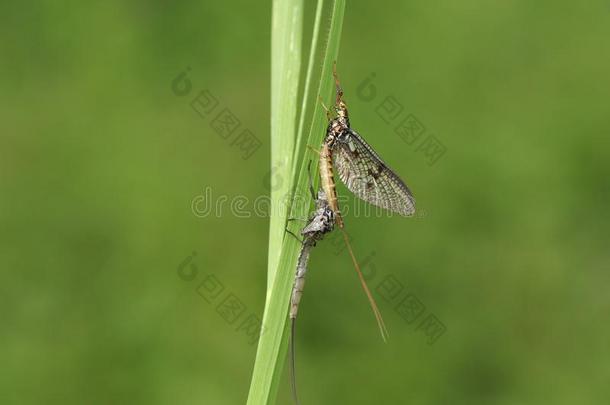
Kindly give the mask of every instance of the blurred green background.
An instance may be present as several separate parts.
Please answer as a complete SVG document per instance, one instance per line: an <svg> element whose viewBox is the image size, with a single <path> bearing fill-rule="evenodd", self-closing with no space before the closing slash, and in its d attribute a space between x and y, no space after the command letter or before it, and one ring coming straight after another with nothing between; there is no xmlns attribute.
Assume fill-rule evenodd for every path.
<svg viewBox="0 0 610 405"><path fill-rule="evenodd" d="M347 3L339 66L353 125L412 187L421 213L417 218L346 218L357 254L368 262L372 289L391 275L404 286L394 301L376 294L390 332L390 343L383 345L346 253L338 253L334 242L321 243L313 255L298 324L298 381L303 404L605 404L610 396L610 380L609 215L610 2L499 1ZM195 216L190 205L209 187L213 203L241 195L248 197L247 211L257 197L269 195L270 4L255 2L144 2L11 1L0 4L0 186L1 264L0 403L5 404L245 404L256 349L240 326L248 315L262 316L265 295L268 218L236 218L225 205L221 215ZM412 114L447 148L445 153L432 167L424 153L405 143L379 115L376 108L390 95ZM261 146L249 159L211 126L215 114L226 107L260 140ZM202 119L188 104L204 88L219 101L215 113ZM431 313L444 324L446 331L432 345L418 324ZM198 294L200 284L212 274L225 288L211 304ZM225 320L218 308L224 298L235 296L245 309L238 320ZM191 93L175 96L171 81L188 67ZM426 308L415 321L396 308L416 298ZM376 95L372 102L358 96L358 87L373 72ZM288 379L280 387L278 405L291 403ZM304 44L311 33L312 2L308 7Z"/></svg>

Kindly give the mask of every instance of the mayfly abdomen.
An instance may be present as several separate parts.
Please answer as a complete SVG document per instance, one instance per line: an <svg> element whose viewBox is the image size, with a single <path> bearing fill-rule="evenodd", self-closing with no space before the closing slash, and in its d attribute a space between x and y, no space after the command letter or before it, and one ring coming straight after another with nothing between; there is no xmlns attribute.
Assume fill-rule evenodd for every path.
<svg viewBox="0 0 610 405"><path fill-rule="evenodd" d="M335 214L335 221L340 228L343 228L343 222L339 210L335 183L333 173L332 155L330 149L326 142L322 144L320 152L319 168L320 176L320 185L326 194L328 201L328 205Z"/></svg>
<svg viewBox="0 0 610 405"><path fill-rule="evenodd" d="M297 316L298 309L305 283L305 275L307 271L307 266L312 245L308 244L303 246L303 248L298 258L296 274L291 297L291 304L290 311L289 315L290 319L295 319Z"/></svg>

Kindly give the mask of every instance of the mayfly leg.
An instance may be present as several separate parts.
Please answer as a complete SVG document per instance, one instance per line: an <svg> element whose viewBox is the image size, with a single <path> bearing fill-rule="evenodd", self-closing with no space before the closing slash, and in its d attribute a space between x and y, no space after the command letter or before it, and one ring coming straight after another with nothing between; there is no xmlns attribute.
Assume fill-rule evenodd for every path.
<svg viewBox="0 0 610 405"><path fill-rule="evenodd" d="M327 118L329 121L332 117L332 114L330 110L325 104L321 96L319 96L319 101L326 113Z"/></svg>
<svg viewBox="0 0 610 405"><path fill-rule="evenodd" d="M313 185L313 181L311 171L311 166L312 162L313 161L309 160L307 170L308 170L308 174L309 188L310 194L312 198L312 200L316 201L316 197Z"/></svg>

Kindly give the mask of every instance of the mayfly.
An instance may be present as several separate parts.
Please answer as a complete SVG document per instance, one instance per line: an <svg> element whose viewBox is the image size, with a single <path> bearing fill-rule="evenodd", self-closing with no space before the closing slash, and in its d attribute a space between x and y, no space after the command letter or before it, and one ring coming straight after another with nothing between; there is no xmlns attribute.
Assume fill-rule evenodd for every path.
<svg viewBox="0 0 610 405"><path fill-rule="evenodd" d="M328 200L329 207L335 213L335 221L341 230L349 252L364 290L368 298L378 324L383 339L386 340L387 332L383 319L373 297L368 288L344 230L344 223L339 209L333 171L336 166L339 177L349 190L362 200L405 216L412 216L415 211L415 201L408 187L381 159L368 143L350 127L349 117L347 107L343 99L343 91L339 83L335 62L333 69L336 91L335 109L336 117L332 118L327 108L327 114L329 121L326 134L319 153L320 157L319 167L321 186Z"/></svg>
<svg viewBox="0 0 610 405"><path fill-rule="evenodd" d="M405 216L412 216L415 211L415 201L408 187L381 159L374 151L350 126L347 108L343 98L343 92L339 83L335 65L332 69L336 87L335 118L329 120L326 136L319 152L320 189L316 198L310 176L310 191L316 203L316 210L301 232L304 238L297 264L296 274L292 292L289 316L291 320L291 340L290 344L291 368L291 382L294 399L297 404L295 368L295 322L304 285L309 257L312 247L328 233L332 231L336 222L343 233L344 239L363 288L368 298L376 318L383 339L386 340L387 332L384 322L373 297L367 286L344 229L344 224L339 208L333 172L333 166L337 167L340 178L355 195L365 201Z"/></svg>
<svg viewBox="0 0 610 405"><path fill-rule="evenodd" d="M329 199L329 204L335 212L339 226L343 224L338 208L332 166L336 166L339 177L349 190L359 198L371 204L405 216L412 216L415 211L415 201L408 187L393 170L389 168L367 142L355 131L351 128L347 107L343 99L343 91L339 83L335 64L333 69L336 91L335 111L337 116L329 121L327 132L320 153L320 173L323 187Z"/></svg>
<svg viewBox="0 0 610 405"><path fill-rule="evenodd" d="M310 188L310 193L315 202L315 211L301 232L303 238L301 251L298 258L295 279L292 290L289 315L291 323L290 358L291 384L294 400L298 404L296 389L295 362L295 324L299 306L305 282L305 276L311 250L317 242L323 239L325 235L334 229L335 219L334 211L330 208L326 194L323 189L320 189L316 198L310 173L311 160L308 165Z"/></svg>

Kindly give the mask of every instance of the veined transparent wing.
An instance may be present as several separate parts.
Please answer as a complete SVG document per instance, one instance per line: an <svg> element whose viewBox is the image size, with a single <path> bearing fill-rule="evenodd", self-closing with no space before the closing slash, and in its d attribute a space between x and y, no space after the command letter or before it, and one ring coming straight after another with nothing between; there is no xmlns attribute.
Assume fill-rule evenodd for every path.
<svg viewBox="0 0 610 405"><path fill-rule="evenodd" d="M333 146L333 163L340 178L351 192L361 199L369 203L405 216L412 216L415 211L415 200L406 184L386 165L372 148L354 131L349 128L347 136L337 138Z"/></svg>

